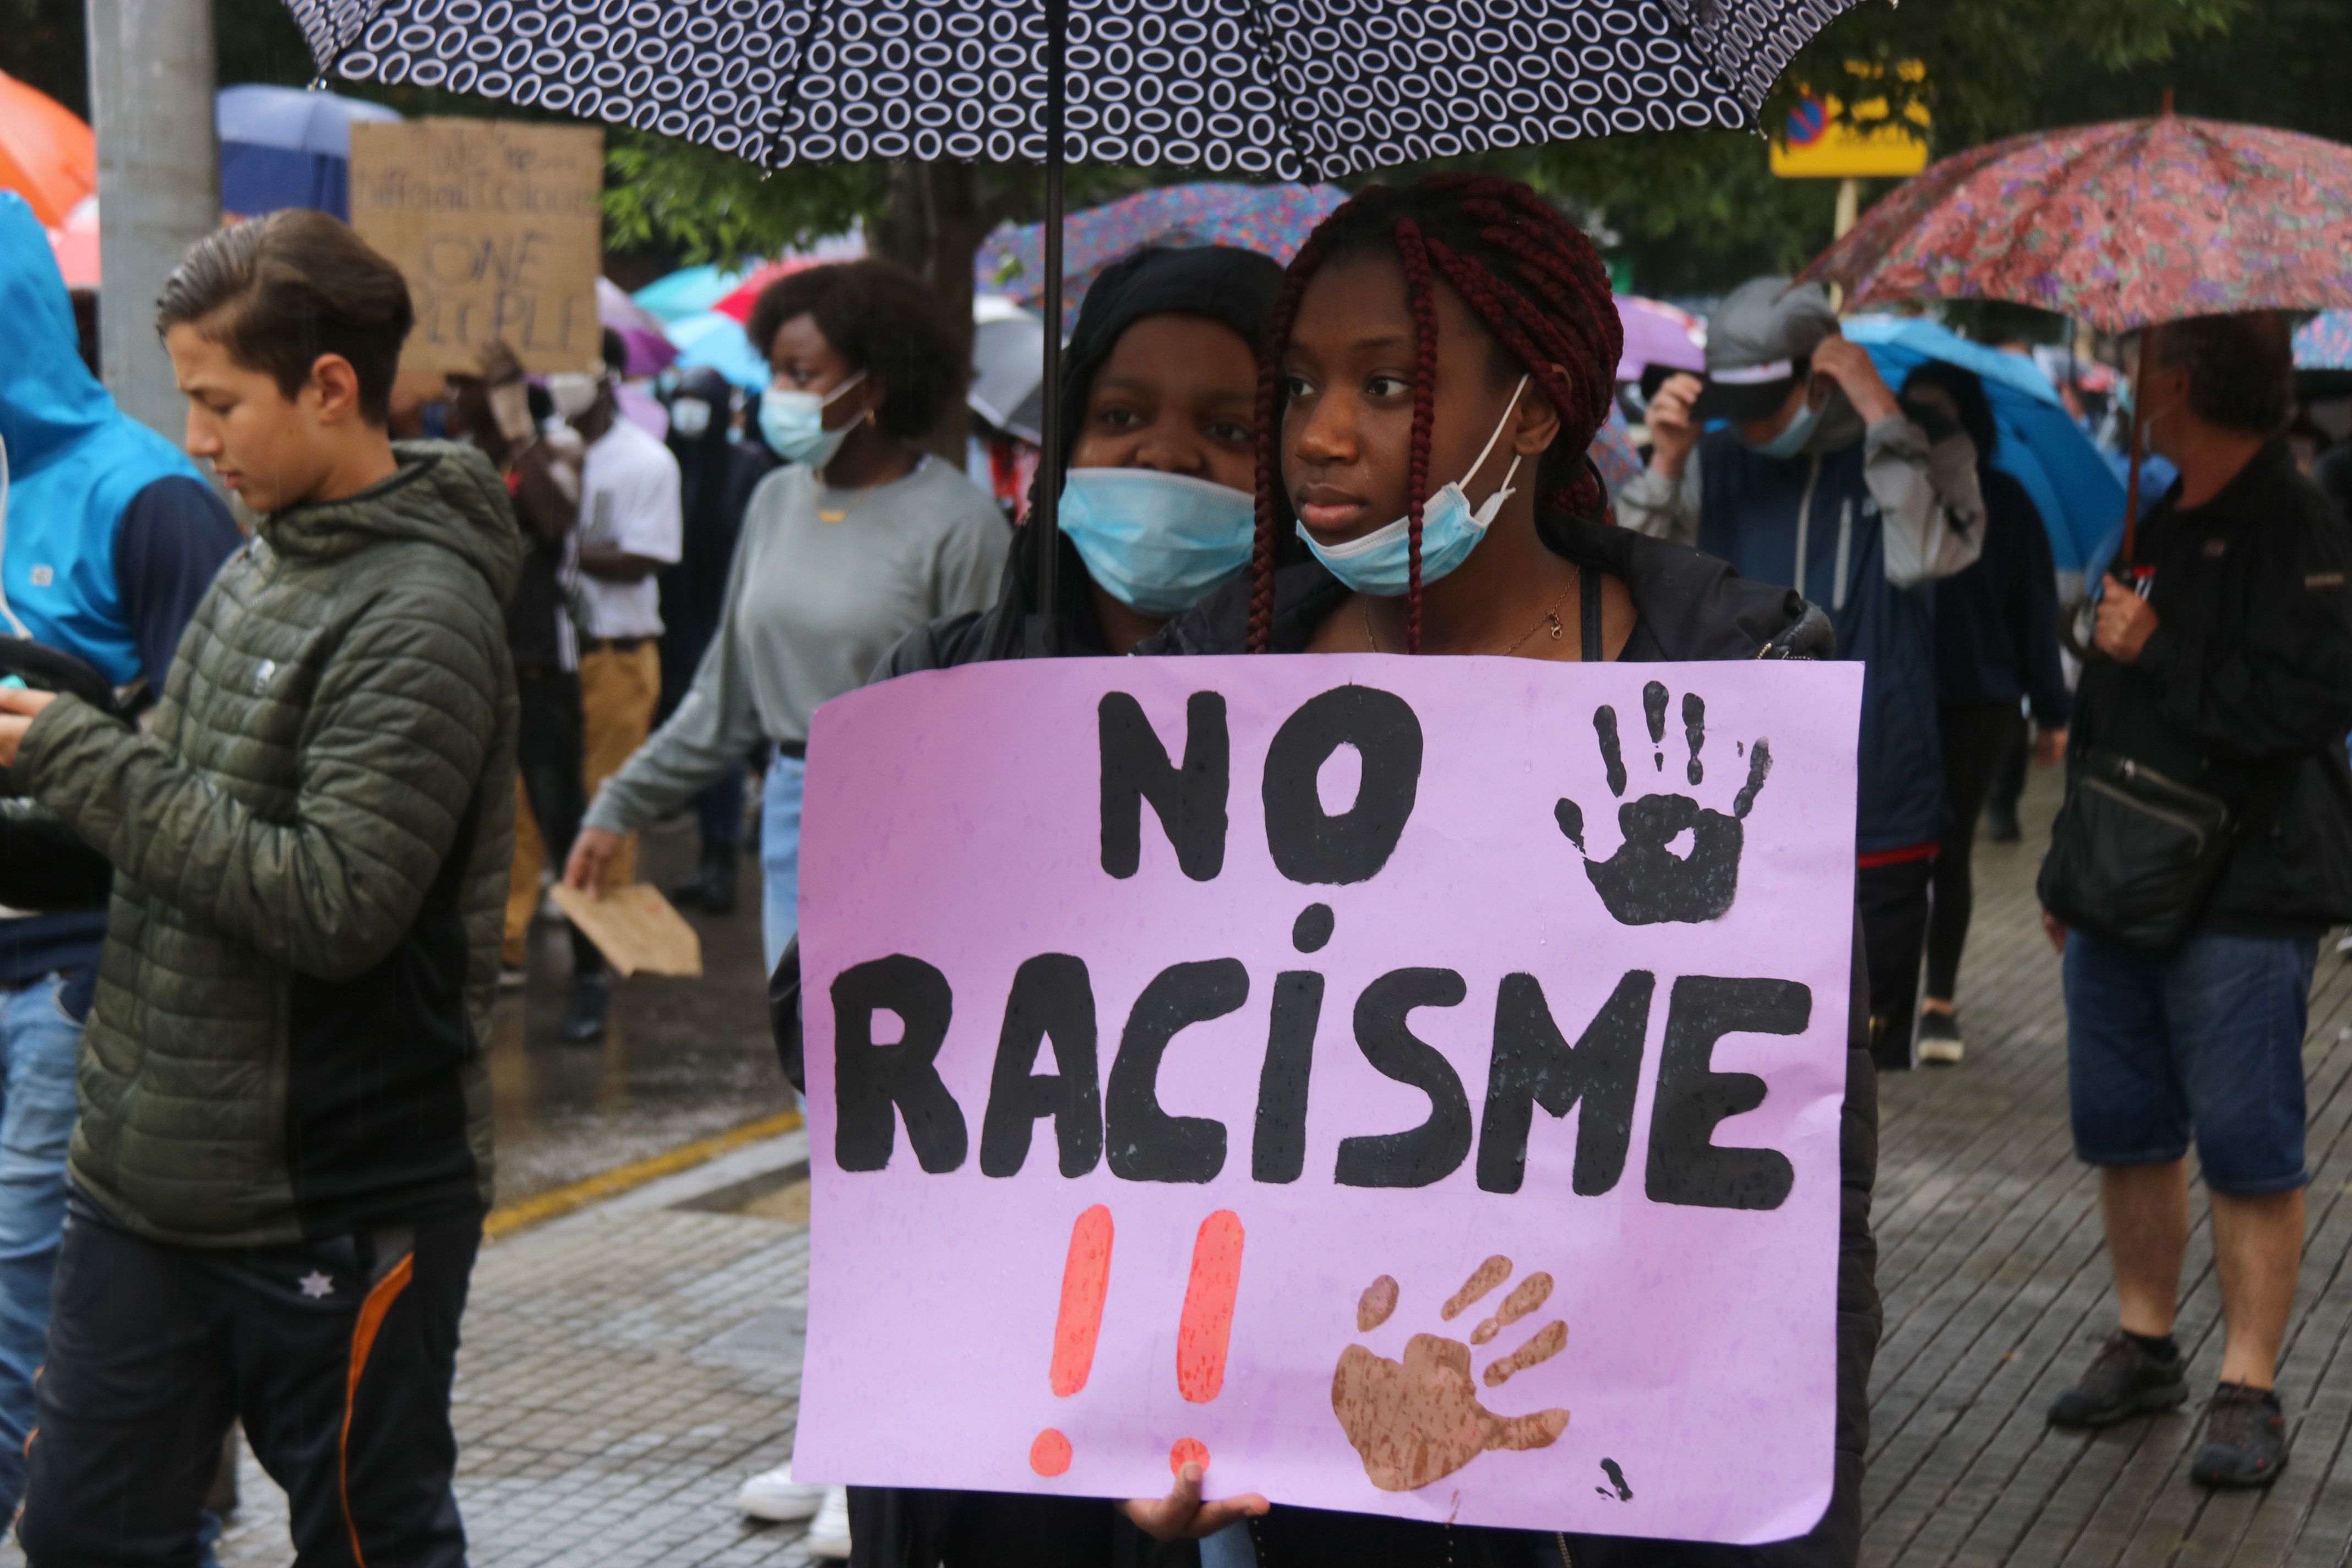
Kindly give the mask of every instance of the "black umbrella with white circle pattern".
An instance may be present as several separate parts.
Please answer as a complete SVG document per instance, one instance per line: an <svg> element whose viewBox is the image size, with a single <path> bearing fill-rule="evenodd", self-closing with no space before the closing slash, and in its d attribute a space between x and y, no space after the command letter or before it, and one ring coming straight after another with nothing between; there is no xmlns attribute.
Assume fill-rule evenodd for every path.
<svg viewBox="0 0 2352 1568"><path fill-rule="evenodd" d="M1598 135L1751 124L1781 69L1813 34L1858 0L287 0L326 77L444 89L691 140L768 166L868 157L1043 162L1046 170L1045 321L1059 321L1062 161L1190 165L1239 177L1320 181L1378 166ZM1045 335L1047 442L1058 426L1058 342ZM1052 527L1054 496L1044 495L1038 522Z"/></svg>

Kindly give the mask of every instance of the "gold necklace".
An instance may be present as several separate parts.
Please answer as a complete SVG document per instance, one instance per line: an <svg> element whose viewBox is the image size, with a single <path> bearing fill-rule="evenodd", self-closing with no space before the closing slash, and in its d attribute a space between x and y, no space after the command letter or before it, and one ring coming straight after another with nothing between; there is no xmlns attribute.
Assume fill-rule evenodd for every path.
<svg viewBox="0 0 2352 1568"><path fill-rule="evenodd" d="M1495 657L1508 657L1549 623L1550 639L1558 641L1564 636L1564 627L1557 614L1568 593L1580 584L1580 575L1565 587L1553 602L1518 638ZM1369 647L1372 652L1382 652L1370 621L1368 600L1360 598L1360 616Z"/></svg>

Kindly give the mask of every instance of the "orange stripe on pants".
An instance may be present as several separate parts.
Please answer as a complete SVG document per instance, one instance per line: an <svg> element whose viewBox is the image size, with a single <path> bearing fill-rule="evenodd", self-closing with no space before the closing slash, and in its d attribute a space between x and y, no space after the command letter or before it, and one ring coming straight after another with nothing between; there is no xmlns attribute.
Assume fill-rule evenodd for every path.
<svg viewBox="0 0 2352 1568"><path fill-rule="evenodd" d="M339 1491L357 1568L367 1568L356 1523L351 1510L348 1484L348 1451L357 1392L378 1331L394 1301L413 1279L414 1253L403 1257L395 1268L372 1289L361 1305L353 1328L347 1383L346 1403L339 1445Z"/></svg>

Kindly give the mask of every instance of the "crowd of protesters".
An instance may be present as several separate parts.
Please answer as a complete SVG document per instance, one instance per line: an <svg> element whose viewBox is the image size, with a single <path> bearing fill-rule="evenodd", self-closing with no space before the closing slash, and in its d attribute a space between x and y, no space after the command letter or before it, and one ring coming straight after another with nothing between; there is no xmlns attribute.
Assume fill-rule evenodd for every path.
<svg viewBox="0 0 2352 1568"><path fill-rule="evenodd" d="M1057 499L1055 535L1018 524L929 442L961 405L964 340L917 279L876 260L808 268L769 285L747 323L775 379L750 405L708 372L667 384L664 435L631 417L613 333L595 369L533 380L503 344L447 386L439 440L394 441L391 388L413 315L400 274L333 218L295 211L224 229L192 249L159 300L158 328L189 405L185 454L117 414L77 358L72 318L37 224L0 195L0 303L37 342L0 371L0 439L12 469L0 611L25 647L0 697L8 812L0 975L0 1483L32 1563L191 1562L223 1433L237 1421L288 1493L303 1560L461 1563L448 1398L466 1289L492 1188L487 1022L498 984L520 973L549 875L592 897L634 879L632 834L690 805L703 853L679 902L730 911L755 773L763 945L790 1035L805 745L815 710L872 679L1025 657L1343 652L1626 661L1837 658L1864 665L1854 857L1857 936L1843 1142L1835 1491L1811 1532L1761 1550L1530 1534L1203 1499L1197 1464L1163 1498L1122 1502L813 1486L782 1467L743 1484L746 1513L810 1522L810 1552L878 1564L1853 1563L1878 1305L1868 1219L1876 1148L1874 1072L1964 1060L1957 997L1977 821L2011 758L2065 759L2068 792L2040 889L2063 966L2076 1152L2100 1171L2118 1327L2051 1421L2096 1426L2189 1398L2173 1327L2195 1143L2210 1193L2228 1342L2193 1472L2206 1485L2266 1485L2287 1458L2274 1374L2303 1242L2305 1013L2321 934L2352 914L2352 628L2344 520L2295 466L2284 324L2273 316L2201 318L2144 334L2133 422L2175 474L2085 605L2061 607L2049 542L1972 373L1932 361L1892 386L1819 290L1765 277L1733 289L1711 319L1704 374L1669 377L1647 400L1648 469L1612 496L1586 453L1610 413L1622 330L1592 243L1523 185L1444 175L1351 199L1289 266L1221 247L1141 251L1093 282L1063 363L1068 426L1036 473ZM562 1040L601 1038L614 984L593 943L575 931ZM245 542L191 456L259 519ZM20 579L29 537L65 593ZM1034 595L1044 552L1059 553L1055 603Z"/></svg>

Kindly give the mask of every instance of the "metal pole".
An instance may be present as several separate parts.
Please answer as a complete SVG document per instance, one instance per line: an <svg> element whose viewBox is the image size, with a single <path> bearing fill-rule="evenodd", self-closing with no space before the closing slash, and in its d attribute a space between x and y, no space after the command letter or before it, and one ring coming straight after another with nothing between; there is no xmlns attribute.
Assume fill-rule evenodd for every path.
<svg viewBox="0 0 2352 1568"><path fill-rule="evenodd" d="M1063 289L1064 147L1066 92L1065 41L1068 0L1045 0L1047 32L1045 60L1047 82L1044 239L1044 309L1041 462L1050 479L1063 442L1060 370ZM1058 485L1049 482L1037 488L1037 501L1026 526L1043 530L1037 552L1037 614L1048 626L1056 611Z"/></svg>
<svg viewBox="0 0 2352 1568"><path fill-rule="evenodd" d="M101 264L99 322L103 378L121 409L179 443L185 430L184 405L154 331L154 310L164 282L189 246L217 226L220 216L215 111L215 68L211 0L88 0L90 97L98 148Z"/></svg>

